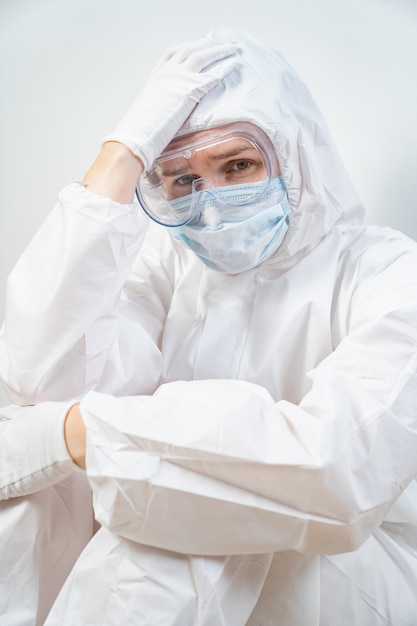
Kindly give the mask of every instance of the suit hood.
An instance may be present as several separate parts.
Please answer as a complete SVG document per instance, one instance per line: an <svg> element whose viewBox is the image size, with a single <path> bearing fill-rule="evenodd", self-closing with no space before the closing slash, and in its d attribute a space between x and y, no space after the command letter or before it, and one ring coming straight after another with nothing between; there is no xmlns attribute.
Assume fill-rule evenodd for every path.
<svg viewBox="0 0 417 626"><path fill-rule="evenodd" d="M238 47L239 61L236 68L229 74L200 101L180 131L181 135L237 121L248 121L262 128L272 141L286 186L291 209L289 229L283 243L271 260L275 263L290 264L316 246L340 219L360 222L363 216L363 209L351 180L342 162L333 140L321 113L305 84L286 60L279 52L266 46L251 36L238 30L222 28L210 31L208 37L235 42Z"/></svg>

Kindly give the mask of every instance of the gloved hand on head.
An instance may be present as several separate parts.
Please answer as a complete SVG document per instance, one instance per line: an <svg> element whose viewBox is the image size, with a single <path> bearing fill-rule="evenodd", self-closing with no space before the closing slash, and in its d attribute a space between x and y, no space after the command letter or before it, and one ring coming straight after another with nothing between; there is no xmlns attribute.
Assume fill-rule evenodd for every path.
<svg viewBox="0 0 417 626"><path fill-rule="evenodd" d="M201 98L235 67L237 62L237 48L235 44L208 38L202 38L168 49L161 57L139 95L114 130L104 141L116 141L125 145L143 162L146 170L176 134Z"/></svg>

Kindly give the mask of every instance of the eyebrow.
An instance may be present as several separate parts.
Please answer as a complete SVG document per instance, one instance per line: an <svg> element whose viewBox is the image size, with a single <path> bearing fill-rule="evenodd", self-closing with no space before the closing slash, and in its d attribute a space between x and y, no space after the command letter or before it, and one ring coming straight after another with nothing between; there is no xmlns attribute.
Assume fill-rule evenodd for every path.
<svg viewBox="0 0 417 626"><path fill-rule="evenodd" d="M210 161L216 161L223 160L240 155L245 152L250 151L257 151L255 147L251 146L245 146L243 147L236 147L235 149L213 155L209 156L208 159ZM187 165L176 167L164 169L164 165L160 164L162 177L173 177L184 174L188 172L191 172L191 168Z"/></svg>
<svg viewBox="0 0 417 626"><path fill-rule="evenodd" d="M258 151L252 146L246 146L242 147L236 147L235 149L225 152L213 155L214 156L209 156L209 160L213 160L214 161L228 158L242 154L243 152L252 151Z"/></svg>
<svg viewBox="0 0 417 626"><path fill-rule="evenodd" d="M166 178L169 177L173 177L181 175L191 171L190 167L186 165L187 166L176 167L178 168L167 169L163 169L163 166L161 166L161 170L160 175Z"/></svg>

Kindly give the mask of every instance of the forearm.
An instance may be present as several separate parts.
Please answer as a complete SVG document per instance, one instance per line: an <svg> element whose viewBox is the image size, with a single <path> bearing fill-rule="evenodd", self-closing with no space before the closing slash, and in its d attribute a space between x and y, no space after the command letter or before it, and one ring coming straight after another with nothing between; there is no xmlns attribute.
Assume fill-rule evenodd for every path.
<svg viewBox="0 0 417 626"><path fill-rule="evenodd" d="M276 404L262 388L242 381L194 381L165 384L153 397L114 398L90 392L81 402L81 411L87 427L87 473L94 492L97 519L114 532L135 541L179 552L199 554L256 553L293 549L304 552L338 552L356 549L382 520L417 468L415 457L407 452L401 460L387 453L386 439L395 441L394 450L412 448L417 440L417 432L396 421L376 399L372 400L359 384L348 391L362 403L361 392L369 399L370 418L349 407L335 415L331 413L334 397L319 419L303 408L284 402ZM370 452L357 453L357 436L364 429L368 430L365 439L379 442ZM343 381L330 377L329 388L336 386L334 394L343 398ZM383 462L386 471L376 479L373 468ZM378 410L381 419L372 419Z"/></svg>
<svg viewBox="0 0 417 626"><path fill-rule="evenodd" d="M104 143L97 158L86 174L83 181L86 188L95 193L102 196L107 197L121 204L128 204L133 201L136 185L139 177L143 170L143 165L140 159L131 152L127 147L120 143L111 141Z"/></svg>

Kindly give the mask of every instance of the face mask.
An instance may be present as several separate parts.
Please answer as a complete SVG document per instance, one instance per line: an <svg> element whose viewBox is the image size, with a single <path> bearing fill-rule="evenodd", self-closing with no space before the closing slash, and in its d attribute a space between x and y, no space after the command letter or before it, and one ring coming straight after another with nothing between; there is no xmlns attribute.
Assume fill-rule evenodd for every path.
<svg viewBox="0 0 417 626"><path fill-rule="evenodd" d="M201 260L210 268L224 273L235 274L254 268L270 257L280 247L288 228L288 216L290 208L282 176L273 179L266 193L256 202L244 206L227 206L228 194L232 205L241 192L244 200L248 185L228 187L201 191L200 205L201 217L198 223L175 228L174 237L186 243ZM184 204L186 198L172 201L174 211L180 203Z"/></svg>

